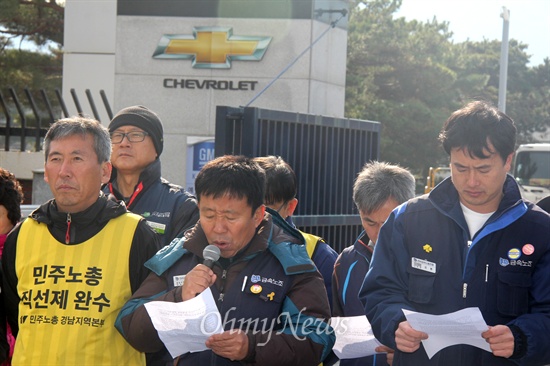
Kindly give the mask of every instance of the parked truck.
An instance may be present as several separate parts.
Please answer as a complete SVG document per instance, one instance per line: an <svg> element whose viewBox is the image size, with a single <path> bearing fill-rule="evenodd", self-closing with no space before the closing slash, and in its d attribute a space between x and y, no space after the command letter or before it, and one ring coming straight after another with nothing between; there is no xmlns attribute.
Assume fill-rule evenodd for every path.
<svg viewBox="0 0 550 366"><path fill-rule="evenodd" d="M535 203L545 197L550 195L550 143L533 143L529 144L520 145L516 151L513 167L513 175L520 186L522 197Z"/></svg>
<svg viewBox="0 0 550 366"><path fill-rule="evenodd" d="M428 193L438 184L446 178L451 175L450 168L449 166L442 166L438 167L429 167L429 174L427 178L424 193Z"/></svg>

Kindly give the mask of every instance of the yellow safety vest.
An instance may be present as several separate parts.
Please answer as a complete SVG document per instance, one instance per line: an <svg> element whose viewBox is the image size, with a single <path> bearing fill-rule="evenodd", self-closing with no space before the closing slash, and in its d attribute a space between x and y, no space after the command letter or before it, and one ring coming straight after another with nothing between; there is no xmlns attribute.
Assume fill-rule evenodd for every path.
<svg viewBox="0 0 550 366"><path fill-rule="evenodd" d="M15 266L18 280L17 291L20 298L19 309L19 329L12 361L12 365L145 365L145 357L128 344L115 328L115 320L121 308L131 295L128 260L133 237L140 217L129 213L111 220L100 232L90 239L80 244L68 245L59 242L50 234L46 225L30 219L24 221L18 234Z"/></svg>
<svg viewBox="0 0 550 366"><path fill-rule="evenodd" d="M300 231L300 232L304 238L306 243L306 248L308 255L310 259L312 258L316 248L318 242L323 240L322 238L309 233L307 233ZM319 366L323 366L323 363L320 363Z"/></svg>
<svg viewBox="0 0 550 366"><path fill-rule="evenodd" d="M319 240L323 241L324 240L320 237L311 234L300 231L306 242L306 249L309 257L312 258L313 255L315 251L317 244Z"/></svg>

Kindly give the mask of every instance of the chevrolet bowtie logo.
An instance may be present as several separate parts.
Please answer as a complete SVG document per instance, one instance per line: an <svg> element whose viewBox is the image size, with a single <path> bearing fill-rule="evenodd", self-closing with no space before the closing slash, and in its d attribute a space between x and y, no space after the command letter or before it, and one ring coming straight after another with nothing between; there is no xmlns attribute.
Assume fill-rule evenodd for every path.
<svg viewBox="0 0 550 366"><path fill-rule="evenodd" d="M234 36L232 33L232 28L212 27L195 27L193 31L193 35L163 35L152 58L185 59L193 59L192 64L194 68L231 68L231 60L240 60L257 61L261 60L267 49L272 37L248 36Z"/></svg>

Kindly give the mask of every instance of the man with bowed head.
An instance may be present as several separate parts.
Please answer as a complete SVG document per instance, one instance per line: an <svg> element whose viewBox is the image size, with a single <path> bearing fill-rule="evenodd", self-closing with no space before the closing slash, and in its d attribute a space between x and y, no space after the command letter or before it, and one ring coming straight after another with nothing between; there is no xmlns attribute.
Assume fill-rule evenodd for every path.
<svg viewBox="0 0 550 366"><path fill-rule="evenodd" d="M344 249L337 259L334 267L333 278L333 316L346 317L364 315L364 307L359 298L359 291L370 266L373 253L380 229L392 211L399 205L414 197L415 193L415 178L407 169L384 162L373 161L366 164L357 176L353 188L353 199L358 209L364 230L358 237L353 245ZM386 365L391 362L393 350L384 346L379 346L377 352L386 352L388 355L380 354L359 358L341 360L339 365Z"/></svg>
<svg viewBox="0 0 550 366"><path fill-rule="evenodd" d="M395 349L393 365L542 365L550 363L550 216L532 203L521 198L519 187L512 176L508 175L515 149L516 129L511 118L485 102L475 101L454 112L447 120L440 134L440 141L450 157L451 175L428 194L411 200L394 211L381 229L371 266L359 295L376 337L384 344ZM403 309L435 315L450 313L470 307L478 307L489 328L479 335L490 345L491 352L465 344L446 347L429 359L421 342L431 336L414 328L404 318Z"/></svg>
<svg viewBox="0 0 550 366"><path fill-rule="evenodd" d="M16 339L12 365L145 365L145 357L129 345L113 326L119 310L149 273L143 263L154 254L158 239L140 216L128 212L124 205L109 200L100 190L102 184L108 181L111 171L110 157L111 145L108 131L98 121L81 117L73 117L57 121L49 129L44 139L45 162L44 177L55 197L39 207L10 233L6 241L2 258L3 288L8 320Z"/></svg>
<svg viewBox="0 0 550 366"><path fill-rule="evenodd" d="M159 159L164 147L163 130L162 122L156 113L143 106L133 106L122 109L114 116L109 125L113 151L112 156L113 171L108 184L104 186L103 191L107 194L113 194L117 200L124 201L129 210L144 217L152 229L161 236L161 247L167 244L186 229L192 227L198 219L198 211L195 198L180 186L171 183L161 177L161 163Z"/></svg>
<svg viewBox="0 0 550 366"><path fill-rule="evenodd" d="M195 185L200 215L198 223L182 237L161 250L145 265L153 271L140 288L121 311L117 320L117 328L136 349L146 352L159 352L164 346L144 306L148 301L180 302L189 300L210 287L223 321L224 333L210 336L206 342L207 351L182 354L175 360L165 351L165 363L182 365L221 365L254 364L266 366L273 365L318 365L331 350L335 339L332 329L328 324L330 309L323 280L304 248L302 238L293 236L272 222L271 215L265 212L264 200L266 179L264 170L250 158L230 155L217 158L207 163L196 176ZM210 268L203 264L203 251L209 244L219 248L221 256Z"/></svg>
<svg viewBox="0 0 550 366"><path fill-rule="evenodd" d="M292 216L298 204L297 193L297 178L294 171L290 165L279 156L265 156L253 158L258 165L266 171L266 194L265 201L266 209L272 216L275 222L287 227L286 222L290 225L292 229L297 230L292 220ZM310 257L323 277L329 301L329 305L332 302L331 277L335 261L338 255L322 238L312 234L298 231L304 237L307 252Z"/></svg>

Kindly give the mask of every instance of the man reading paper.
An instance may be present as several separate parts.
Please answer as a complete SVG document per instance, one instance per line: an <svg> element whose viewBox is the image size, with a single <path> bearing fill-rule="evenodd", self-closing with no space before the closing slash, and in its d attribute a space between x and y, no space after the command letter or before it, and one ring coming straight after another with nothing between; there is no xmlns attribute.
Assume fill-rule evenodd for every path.
<svg viewBox="0 0 550 366"><path fill-rule="evenodd" d="M450 155L451 177L445 180L427 195L413 199L393 211L381 230L371 266L359 295L376 337L384 344L395 349L394 365L542 365L550 363L550 230L550 216L532 203L522 200L519 188L513 177L507 174L511 166L516 137L516 129L511 118L485 102L471 102L449 116L439 136L446 152ZM421 343L428 335L415 329L405 319L402 309L437 315L454 312L469 307L478 307L490 329L480 334L489 343L492 353L464 344L446 347L429 359Z"/></svg>

